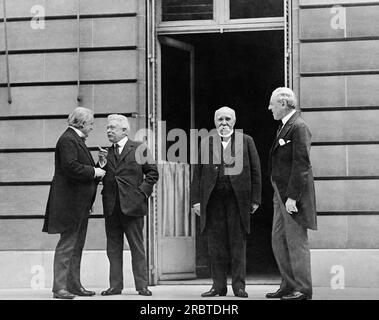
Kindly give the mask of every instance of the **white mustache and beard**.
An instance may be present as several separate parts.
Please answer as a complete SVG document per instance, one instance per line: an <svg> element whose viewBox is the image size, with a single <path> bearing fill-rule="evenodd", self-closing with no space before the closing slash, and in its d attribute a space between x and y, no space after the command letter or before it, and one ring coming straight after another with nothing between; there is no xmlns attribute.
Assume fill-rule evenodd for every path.
<svg viewBox="0 0 379 320"><path fill-rule="evenodd" d="M233 133L233 129L228 125L220 125L217 130L219 135L223 138L227 138L231 136Z"/></svg>

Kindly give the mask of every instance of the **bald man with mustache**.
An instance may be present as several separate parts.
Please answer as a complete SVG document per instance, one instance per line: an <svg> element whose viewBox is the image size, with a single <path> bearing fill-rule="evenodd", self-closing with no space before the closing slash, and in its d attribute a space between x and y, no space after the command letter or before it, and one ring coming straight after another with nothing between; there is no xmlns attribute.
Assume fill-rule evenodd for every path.
<svg viewBox="0 0 379 320"><path fill-rule="evenodd" d="M213 285L211 289L200 296L205 297L225 296L227 292L227 274L229 261L231 266L232 282L232 289L236 297L247 298L248 294L245 290L246 264L246 236L250 231L250 215L257 210L261 202L261 178L260 159L253 138L233 128L236 122L235 111L228 107L223 107L215 111L214 122L217 129L212 131L207 139L202 140L200 151L199 163L195 166L191 191L191 202L195 213L200 216L201 230L206 234L211 265L211 272Z"/></svg>

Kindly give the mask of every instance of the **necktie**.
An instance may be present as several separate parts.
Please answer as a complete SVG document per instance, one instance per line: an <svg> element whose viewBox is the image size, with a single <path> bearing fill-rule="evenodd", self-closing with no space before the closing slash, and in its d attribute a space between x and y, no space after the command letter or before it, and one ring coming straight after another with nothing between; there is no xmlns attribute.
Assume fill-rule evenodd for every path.
<svg viewBox="0 0 379 320"><path fill-rule="evenodd" d="M119 151L119 146L116 142L116 144L114 144L114 151L116 160L118 160L120 154Z"/></svg>
<svg viewBox="0 0 379 320"><path fill-rule="evenodd" d="M277 130L276 136L278 136L283 126L283 122L282 124L281 120Z"/></svg>

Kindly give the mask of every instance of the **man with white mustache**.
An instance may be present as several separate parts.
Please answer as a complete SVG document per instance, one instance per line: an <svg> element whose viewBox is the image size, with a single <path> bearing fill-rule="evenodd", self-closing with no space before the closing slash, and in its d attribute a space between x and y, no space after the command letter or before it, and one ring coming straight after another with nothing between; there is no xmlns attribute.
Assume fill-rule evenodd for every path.
<svg viewBox="0 0 379 320"><path fill-rule="evenodd" d="M128 136L130 129L129 121L125 116L117 114L108 115L107 133L108 139L113 145L107 149L101 149L99 153L99 165L107 171L102 181L103 185L102 195L107 243L107 254L110 264L109 280L110 284L109 288L101 292L102 296L121 295L124 286L123 263L124 234L126 236L130 248L135 288L139 295L151 296L152 292L148 288L148 274L143 235L144 225L144 218L148 213L148 199L153 191L153 187L159 177L156 164L150 152L144 143L131 140ZM147 158L143 157L146 150Z"/></svg>
<svg viewBox="0 0 379 320"><path fill-rule="evenodd" d="M214 118L216 129L207 139L202 140L200 151L200 163L195 166L191 191L191 202L195 213L200 216L201 231L206 233L211 265L211 273L213 281L213 285L210 291L203 293L201 297L225 296L227 292L227 274L229 261L231 265L233 295L246 299L248 295L245 289L246 265L246 236L250 231L250 215L258 209L261 201L261 178L260 161L253 138L243 133L239 130L234 130L236 119L234 110L226 106L216 110Z"/></svg>

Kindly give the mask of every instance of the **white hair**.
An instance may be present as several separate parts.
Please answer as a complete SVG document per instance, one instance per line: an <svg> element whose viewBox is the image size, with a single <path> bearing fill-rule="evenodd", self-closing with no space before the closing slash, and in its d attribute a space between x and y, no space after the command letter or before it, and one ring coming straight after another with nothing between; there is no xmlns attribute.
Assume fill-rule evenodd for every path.
<svg viewBox="0 0 379 320"><path fill-rule="evenodd" d="M130 131L130 127L128 119L124 115L116 114L112 114L107 117L108 121L115 121L122 127L120 128L124 128L128 131Z"/></svg>
<svg viewBox="0 0 379 320"><path fill-rule="evenodd" d="M223 114L227 114L228 115L234 120L236 120L236 117L235 112L232 108L225 106L223 106L215 111L214 119L216 120L217 119L219 115Z"/></svg>
<svg viewBox="0 0 379 320"><path fill-rule="evenodd" d="M70 114L68 118L68 125L76 128L81 128L85 123L93 120L93 111L89 109L82 107L76 107Z"/></svg>
<svg viewBox="0 0 379 320"><path fill-rule="evenodd" d="M293 109L295 109L297 105L297 100L295 94L290 88L284 87L279 87L272 92L272 96L277 96L279 100L284 101L286 101L288 108Z"/></svg>

